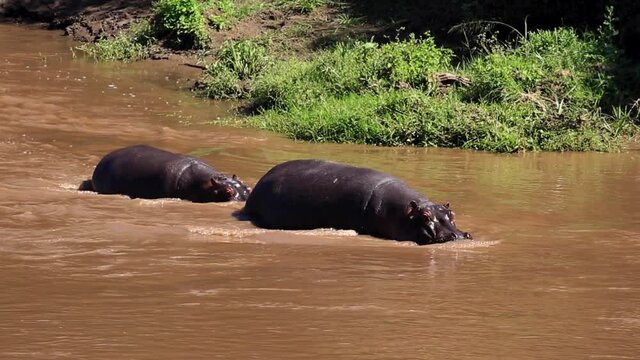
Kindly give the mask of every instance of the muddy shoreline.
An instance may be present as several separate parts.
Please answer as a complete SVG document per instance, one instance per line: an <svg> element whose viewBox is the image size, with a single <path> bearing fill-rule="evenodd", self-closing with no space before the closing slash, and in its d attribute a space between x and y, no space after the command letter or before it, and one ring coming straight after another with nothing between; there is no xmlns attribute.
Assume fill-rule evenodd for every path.
<svg viewBox="0 0 640 360"><path fill-rule="evenodd" d="M115 0L108 1L102 0L84 0L80 1L64 0L55 2L36 0L29 1L7 0L0 0L0 20L4 22L29 23L41 24L45 28L55 30L62 30L76 41L92 42L99 38L113 36L123 29L127 29L133 21L150 16L151 0L135 0L131 1Z"/></svg>

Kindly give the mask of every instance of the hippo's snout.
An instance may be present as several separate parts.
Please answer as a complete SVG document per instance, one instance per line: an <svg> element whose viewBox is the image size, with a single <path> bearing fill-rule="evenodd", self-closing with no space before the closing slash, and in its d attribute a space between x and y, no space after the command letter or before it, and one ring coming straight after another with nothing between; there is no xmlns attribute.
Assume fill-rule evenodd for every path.
<svg viewBox="0 0 640 360"><path fill-rule="evenodd" d="M236 190L231 187L228 187L224 189L225 194L227 195L229 199L232 199L236 197L238 193L237 192Z"/></svg>
<svg viewBox="0 0 640 360"><path fill-rule="evenodd" d="M449 234L445 236L440 237L439 240L434 241L437 242L446 242L459 240L468 239L473 239L472 235L470 233L466 232L460 232L456 231Z"/></svg>
<svg viewBox="0 0 640 360"><path fill-rule="evenodd" d="M472 235L470 233L466 232L460 232L462 233L455 232L457 233L452 234L453 236L451 240L457 240L468 239L472 239Z"/></svg>

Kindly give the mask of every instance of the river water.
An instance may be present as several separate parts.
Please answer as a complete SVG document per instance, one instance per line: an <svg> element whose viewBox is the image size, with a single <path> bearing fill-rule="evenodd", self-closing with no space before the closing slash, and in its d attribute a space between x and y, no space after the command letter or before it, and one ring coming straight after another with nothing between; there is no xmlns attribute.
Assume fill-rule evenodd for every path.
<svg viewBox="0 0 640 360"><path fill-rule="evenodd" d="M640 151L631 149L621 153L550 153L502 155L456 150L297 143L271 133L203 124L228 111L218 104L195 99L183 89L189 69L154 61L129 65L97 64L71 56L73 43L58 33L0 24L0 359L617 359L640 359ZM75 191L102 156L113 149L139 142L198 156L226 173L235 173L252 186L271 166L292 158L323 158L372 167L399 176L434 200L453 203L460 228L473 234L474 240L422 247L331 230L300 232L264 231L230 216L242 203L197 204L176 200L140 200Z"/></svg>

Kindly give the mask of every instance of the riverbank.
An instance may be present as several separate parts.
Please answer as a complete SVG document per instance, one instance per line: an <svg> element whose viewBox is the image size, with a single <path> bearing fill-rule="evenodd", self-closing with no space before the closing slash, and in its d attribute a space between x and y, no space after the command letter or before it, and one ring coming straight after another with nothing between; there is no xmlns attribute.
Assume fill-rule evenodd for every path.
<svg viewBox="0 0 640 360"><path fill-rule="evenodd" d="M114 0L62 0L53 2L49 1L29 0L25 1L13 0L0 0L0 19L6 22L10 21L22 23L39 23L50 29L62 30L76 41L91 42L103 37L112 37L135 22L151 16L152 0L134 0L130 1Z"/></svg>
<svg viewBox="0 0 640 360"><path fill-rule="evenodd" d="M449 13L447 22L412 16L402 6L388 8L404 20L395 23L380 17L380 0L366 12L355 2L337 4L318 0L232 1L161 0L154 6L148 1L121 2L111 1L58 2L50 6L13 7L8 15L49 21L49 27L64 27L67 34L87 43L80 49L98 60L132 61L143 58L175 60L205 70L194 88L202 95L217 99L244 99L236 123L277 131L300 140L360 143L393 146L402 145L454 147L502 152L535 151L615 151L638 132L640 108L640 73L638 65L628 60L619 46L618 20L611 9L591 31L578 32L570 28L524 31L498 22L478 21L459 26L445 34L441 26L454 20ZM410 30L424 30L428 21L434 26L433 33L410 33ZM585 25L594 19L585 17ZM499 34L506 29L510 35Z"/></svg>

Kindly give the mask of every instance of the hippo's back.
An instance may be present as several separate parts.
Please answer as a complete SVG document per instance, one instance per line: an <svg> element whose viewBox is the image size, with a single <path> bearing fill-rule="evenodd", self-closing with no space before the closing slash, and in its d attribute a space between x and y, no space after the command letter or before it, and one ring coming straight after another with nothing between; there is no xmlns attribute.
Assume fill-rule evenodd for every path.
<svg viewBox="0 0 640 360"><path fill-rule="evenodd" d="M172 196L166 192L169 184L173 181L172 175L179 171L179 167L184 167L196 160L189 157L169 152L146 145L136 145L116 150L108 154L99 162L94 171L92 178L93 187L96 192L104 194L123 194L135 198L154 198Z"/></svg>
<svg viewBox="0 0 640 360"><path fill-rule="evenodd" d="M289 229L309 229L329 227L340 229L350 229L361 230L364 225L364 213L374 189L381 184L399 180L391 176L371 169L357 167L321 160L294 160L277 165L261 178L249 196L245 208L245 213L259 226L268 228Z"/></svg>

